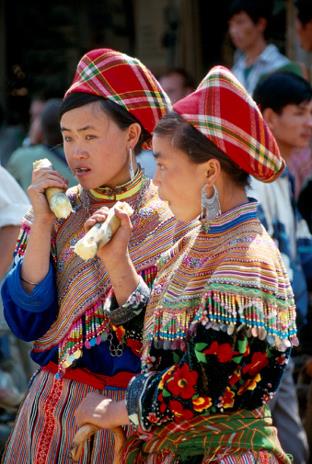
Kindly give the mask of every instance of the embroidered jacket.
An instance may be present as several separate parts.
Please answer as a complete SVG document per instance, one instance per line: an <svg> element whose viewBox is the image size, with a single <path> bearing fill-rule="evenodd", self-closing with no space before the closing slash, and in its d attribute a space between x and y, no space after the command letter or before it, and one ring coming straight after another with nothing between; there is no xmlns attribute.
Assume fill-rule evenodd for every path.
<svg viewBox="0 0 312 464"><path fill-rule="evenodd" d="M143 371L130 382L127 392L127 406L130 420L142 430L149 431L156 427L171 421L178 423L202 414L208 415L225 414L243 410L252 410L265 404L271 399L278 386L293 344L297 344L293 293L279 251L257 218L257 202L251 201L219 216L206 231L201 227L189 233L160 258L158 271L150 298L146 286L142 280L135 293L122 309L134 305L135 311L149 299L145 317L143 359Z"/></svg>
<svg viewBox="0 0 312 464"><path fill-rule="evenodd" d="M84 262L73 252L73 246L84 234L83 226L85 221L95 210L104 205L111 206L115 200L108 191L83 192L78 186L67 191L75 211L68 219L57 223L52 239L50 271L44 280L29 294L23 290L20 280L20 270L32 219L29 214L25 219L17 249L15 266L7 278L3 290L5 316L10 327L17 337L34 342L31 357L43 367L50 361L58 364L60 376L68 367L85 367L94 372L111 375L121 371L138 372L140 365L139 359L144 314L139 314L125 324L118 326L111 322L105 308L106 299L109 298L111 285L106 272L98 257ZM172 245L175 233L179 239L186 226L182 224L178 226L166 204L158 199L156 187L139 172L134 180L127 185L119 195L118 199L128 201L134 210L132 218L133 230L129 247L131 256L139 273L149 286L152 282L156 273L155 263L160 254Z"/></svg>

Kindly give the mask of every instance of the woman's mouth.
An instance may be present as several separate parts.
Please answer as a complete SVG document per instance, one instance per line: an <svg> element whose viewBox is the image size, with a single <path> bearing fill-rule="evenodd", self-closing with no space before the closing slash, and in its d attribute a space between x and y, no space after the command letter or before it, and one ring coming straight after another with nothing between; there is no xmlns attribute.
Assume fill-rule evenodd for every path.
<svg viewBox="0 0 312 464"><path fill-rule="evenodd" d="M86 175L91 172L91 169L90 169L86 167L78 167L74 169L74 175L77 177L82 177Z"/></svg>

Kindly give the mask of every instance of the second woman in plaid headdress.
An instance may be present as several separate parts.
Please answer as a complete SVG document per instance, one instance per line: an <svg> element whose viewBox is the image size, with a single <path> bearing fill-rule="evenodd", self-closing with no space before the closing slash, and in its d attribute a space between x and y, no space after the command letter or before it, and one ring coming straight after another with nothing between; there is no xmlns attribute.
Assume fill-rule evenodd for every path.
<svg viewBox="0 0 312 464"><path fill-rule="evenodd" d="M174 111L161 120L154 131L153 149L157 162L157 171L154 181L158 187L161 198L167 200L177 219L187 222L200 216L200 224L160 257L156 278L146 306L147 286L128 261L127 277L121 286L113 285L118 301L125 301L126 289L137 287L125 303L115 311L122 311L146 307L142 364L143 372L132 379L127 389L126 401L112 402L107 408L97 409L97 419L92 411L85 417L79 409L77 415L79 424L90 419L107 428L131 422L138 432L130 438L125 449L123 462L129 464L159 464L212 463L231 464L264 462L289 464L290 460L282 450L267 405L277 389L293 345L297 343L293 294L279 251L257 218L257 203L246 198L245 189L250 174L265 182L272 182L282 172L284 165L276 143L255 103L228 69L216 66L209 72L196 91L174 105ZM124 262L128 222L123 220L124 234L114 237L109 247L103 250L103 259L108 266L117 253L120 263Z"/></svg>
<svg viewBox="0 0 312 464"><path fill-rule="evenodd" d="M130 378L140 371L140 356L143 316L141 311L115 318L106 311L112 296L110 279L99 252L97 257L84 261L73 252L74 245L85 233L85 221L88 227L104 220L103 207L110 208L118 200L128 202L133 209L133 229L128 250L138 272L149 286L153 282L156 269L155 264L160 253L168 249L176 234L182 234L184 226L179 229L167 205L158 198L157 190L143 174L136 162L136 155L144 145L150 142L152 132L159 119L170 110L170 102L151 72L137 59L111 49L97 49L86 53L79 62L73 82L65 95L61 111L61 125L67 162L80 184L67 191L74 211L66 220L57 221L49 209L44 193L47 187L67 188L65 180L51 168L35 170L29 193L34 210L25 219L17 252L19 257L14 268L4 284L4 305L8 323L17 336L34 342L32 357L40 367L18 416L15 428L8 444L3 462L20 464L70 462L69 452L77 426L73 417L77 406L91 392L101 392L106 398L123 399ZM81 462L113 463L113 441L111 432L101 431L85 448Z"/></svg>

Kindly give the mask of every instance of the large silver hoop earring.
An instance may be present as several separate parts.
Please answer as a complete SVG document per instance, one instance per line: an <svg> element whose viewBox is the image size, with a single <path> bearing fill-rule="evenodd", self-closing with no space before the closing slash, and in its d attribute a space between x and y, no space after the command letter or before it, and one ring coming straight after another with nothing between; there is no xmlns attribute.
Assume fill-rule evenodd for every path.
<svg viewBox="0 0 312 464"><path fill-rule="evenodd" d="M221 211L218 190L213 184L213 195L209 198L207 195L207 185L204 185L201 190L201 214L200 218L207 221L208 223L214 219L221 214Z"/></svg>
<svg viewBox="0 0 312 464"><path fill-rule="evenodd" d="M134 168L134 156L132 148L129 148L129 169L130 177L131 181L133 179L135 175Z"/></svg>

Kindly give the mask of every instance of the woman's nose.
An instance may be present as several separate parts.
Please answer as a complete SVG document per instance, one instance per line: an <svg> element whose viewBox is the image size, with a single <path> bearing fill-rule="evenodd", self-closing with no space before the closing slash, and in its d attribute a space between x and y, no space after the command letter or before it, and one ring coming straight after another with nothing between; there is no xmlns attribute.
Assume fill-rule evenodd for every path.
<svg viewBox="0 0 312 464"><path fill-rule="evenodd" d="M79 145L78 145L74 147L72 151L72 156L77 159L84 159L88 157L88 153L84 150L84 148Z"/></svg>
<svg viewBox="0 0 312 464"><path fill-rule="evenodd" d="M157 169L154 175L152 181L153 179L154 186L155 184L158 188L160 183L159 182L158 169Z"/></svg>

